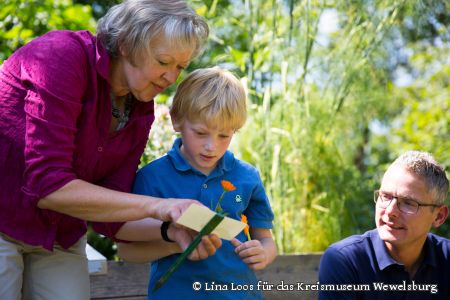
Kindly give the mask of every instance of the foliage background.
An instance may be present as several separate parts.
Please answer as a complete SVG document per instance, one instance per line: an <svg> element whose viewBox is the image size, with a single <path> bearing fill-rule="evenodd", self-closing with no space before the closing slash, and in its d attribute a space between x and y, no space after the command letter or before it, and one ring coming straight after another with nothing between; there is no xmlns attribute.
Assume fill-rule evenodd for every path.
<svg viewBox="0 0 450 300"><path fill-rule="evenodd" d="M292 0L253 1L249 0L191 0L192 6L207 19L212 31L208 47L203 56L191 64L188 71L205 66L220 65L233 71L240 76L248 91L249 118L244 128L237 134L232 146L236 154L259 168L276 215L274 234L281 253L321 251L333 242L351 234L360 233L374 227L372 194L388 164L403 151L410 149L429 151L449 170L450 164L450 54L449 47L450 5L447 1L403 0L358 1ZM33 38L52 29L90 30L94 33L96 20L116 1L64 0L4 0L0 6L0 63L16 49ZM167 113L174 87L158 98L157 117L142 163L147 162L163 154L170 147L174 137ZM111 241L90 232L89 241L111 259L115 251ZM450 238L450 229L448 222L436 232Z"/></svg>

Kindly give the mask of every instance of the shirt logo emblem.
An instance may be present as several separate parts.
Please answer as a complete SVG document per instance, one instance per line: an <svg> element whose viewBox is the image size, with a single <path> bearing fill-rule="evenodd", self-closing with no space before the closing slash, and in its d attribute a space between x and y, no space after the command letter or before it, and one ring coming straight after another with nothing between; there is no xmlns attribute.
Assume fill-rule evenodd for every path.
<svg viewBox="0 0 450 300"><path fill-rule="evenodd" d="M235 200L235 201L239 203L239 202L243 201L242 200L240 195L236 195Z"/></svg>

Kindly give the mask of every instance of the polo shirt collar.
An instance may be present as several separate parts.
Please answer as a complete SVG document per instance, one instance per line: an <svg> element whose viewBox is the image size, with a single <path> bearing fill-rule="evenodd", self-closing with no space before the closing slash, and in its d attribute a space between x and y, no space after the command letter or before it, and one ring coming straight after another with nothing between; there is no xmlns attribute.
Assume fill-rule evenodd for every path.
<svg viewBox="0 0 450 300"><path fill-rule="evenodd" d="M374 248L376 259L377 262L380 270L383 270L391 265L401 265L393 259L388 252L383 240L380 239L377 228L371 231L370 237Z"/></svg>
<svg viewBox="0 0 450 300"><path fill-rule="evenodd" d="M370 236L374 249L377 262L380 270L383 270L389 266L394 264L401 265L401 264L397 262L390 256L384 243L385 242L380 239L377 228L371 231ZM431 239L429 233L424 245L425 253L423 261L421 265L427 264L436 268L437 264L435 249L433 248Z"/></svg>
<svg viewBox="0 0 450 300"><path fill-rule="evenodd" d="M180 148L182 144L182 138L177 138L174 142L172 149L168 152L168 156L172 162L175 168L179 171L185 171L192 170L196 172L200 172L193 168L184 157L181 152ZM218 164L215 169L211 172L210 177L218 172L222 174L229 171L234 167L235 161L234 155L229 151L227 150L223 157L219 160Z"/></svg>

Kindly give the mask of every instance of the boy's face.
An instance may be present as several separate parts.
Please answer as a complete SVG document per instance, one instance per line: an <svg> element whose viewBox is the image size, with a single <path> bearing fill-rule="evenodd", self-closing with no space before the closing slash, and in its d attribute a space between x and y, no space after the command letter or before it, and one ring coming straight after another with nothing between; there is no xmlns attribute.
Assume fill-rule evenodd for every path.
<svg viewBox="0 0 450 300"><path fill-rule="evenodd" d="M225 153L229 146L234 133L234 129L227 129L211 128L200 122L191 122L185 119L182 124L173 124L176 131L181 133L182 141L181 152L191 165L194 168L207 175L216 167L217 163Z"/></svg>

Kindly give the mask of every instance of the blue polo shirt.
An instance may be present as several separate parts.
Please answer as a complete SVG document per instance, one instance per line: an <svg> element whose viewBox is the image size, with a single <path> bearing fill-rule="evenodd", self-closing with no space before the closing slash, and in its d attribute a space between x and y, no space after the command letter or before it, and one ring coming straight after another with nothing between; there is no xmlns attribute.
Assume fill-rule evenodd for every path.
<svg viewBox="0 0 450 300"><path fill-rule="evenodd" d="M424 257L412 281L402 265L396 262L388 253L384 243L380 238L376 229L363 234L349 237L330 246L325 252L321 260L319 274L319 299L406 299L410 300L437 299L450 299L450 240L429 233L424 246ZM332 287L336 291L330 291Z"/></svg>
<svg viewBox="0 0 450 300"><path fill-rule="evenodd" d="M253 166L235 158L228 150L218 163L217 167L207 176L190 166L180 153L181 139L177 139L168 154L142 168L137 174L133 189L135 193L166 198L185 198L196 199L213 210L223 190L220 180L229 180L237 189L226 193L220 204L229 217L240 220L242 214L247 215L249 227L272 229L273 213L258 172ZM177 258L179 254L169 256L152 263L148 294L148 299L262 299L262 293L257 290L257 279L254 272L250 269L234 251L234 248L229 241L223 240L222 247L218 249L215 255L201 261L195 261L185 260L180 266L155 293L151 292L155 284ZM246 236L242 231L237 238L242 241L246 241ZM199 283L200 290L193 290L193 283Z"/></svg>

